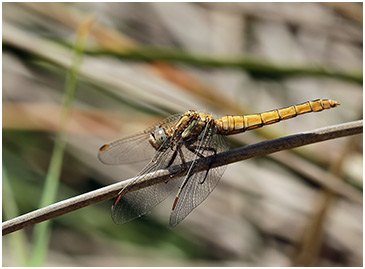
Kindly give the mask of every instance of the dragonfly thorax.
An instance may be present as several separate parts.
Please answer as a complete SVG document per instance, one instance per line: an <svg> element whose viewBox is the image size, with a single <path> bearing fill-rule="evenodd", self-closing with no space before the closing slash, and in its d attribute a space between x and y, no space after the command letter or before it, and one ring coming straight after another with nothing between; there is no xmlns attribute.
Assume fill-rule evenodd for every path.
<svg viewBox="0 0 365 269"><path fill-rule="evenodd" d="M203 113L191 110L182 115L179 120L175 123L173 136L172 141L176 141L180 139L186 144L190 144L200 139L203 134L206 127L214 127L214 120L212 115L207 113Z"/></svg>

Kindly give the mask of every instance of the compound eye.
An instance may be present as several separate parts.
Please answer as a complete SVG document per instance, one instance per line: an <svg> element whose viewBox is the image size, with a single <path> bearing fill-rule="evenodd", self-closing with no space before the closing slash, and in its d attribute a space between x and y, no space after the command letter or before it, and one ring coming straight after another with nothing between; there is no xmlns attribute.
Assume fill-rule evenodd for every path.
<svg viewBox="0 0 365 269"><path fill-rule="evenodd" d="M167 138L165 133L163 129L160 128L156 130L155 135L156 142L160 145L162 145Z"/></svg>

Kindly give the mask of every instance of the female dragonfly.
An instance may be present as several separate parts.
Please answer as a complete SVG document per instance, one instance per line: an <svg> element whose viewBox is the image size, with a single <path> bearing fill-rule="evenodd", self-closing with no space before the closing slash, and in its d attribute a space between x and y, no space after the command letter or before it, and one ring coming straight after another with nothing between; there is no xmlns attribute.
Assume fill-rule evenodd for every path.
<svg viewBox="0 0 365 269"><path fill-rule="evenodd" d="M162 201L174 190L179 186L173 205L169 223L171 228L175 226L181 221L211 193L222 176L226 166L213 168L193 174L190 171L197 159L220 153L229 149L225 136L240 133L301 115L305 113L316 112L335 107L340 103L329 99L320 99L256 114L239 116L224 116L216 119L210 114L191 110L181 114L170 116L140 133L103 145L99 150L98 157L105 164L125 164L150 159L152 159L135 178L135 179L120 191L112 206L112 218L114 222L119 224L132 220L145 214ZM180 164L184 165L191 161L187 176L156 184L134 191L128 191L131 186L144 180L145 175L171 166Z"/></svg>

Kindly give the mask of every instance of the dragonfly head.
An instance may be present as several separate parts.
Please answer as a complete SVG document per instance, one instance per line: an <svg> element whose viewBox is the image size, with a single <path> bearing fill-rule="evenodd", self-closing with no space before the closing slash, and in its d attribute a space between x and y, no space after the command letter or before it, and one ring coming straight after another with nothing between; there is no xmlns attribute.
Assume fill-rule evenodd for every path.
<svg viewBox="0 0 365 269"><path fill-rule="evenodd" d="M166 131L163 127L157 126L154 130L150 132L150 136L149 141L152 146L157 150L161 150L166 149L170 146L170 144L167 132Z"/></svg>

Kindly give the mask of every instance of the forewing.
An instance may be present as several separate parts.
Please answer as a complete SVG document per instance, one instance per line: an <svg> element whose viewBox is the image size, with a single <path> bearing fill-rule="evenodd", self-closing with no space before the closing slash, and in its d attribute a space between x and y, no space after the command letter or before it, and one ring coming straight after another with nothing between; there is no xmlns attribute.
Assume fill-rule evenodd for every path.
<svg viewBox="0 0 365 269"><path fill-rule="evenodd" d="M173 209L170 216L170 226L171 228L175 226L180 222L195 208L206 199L216 186L225 171L226 166L219 166L221 167L211 168L208 172L204 171L199 172L193 175L187 175L185 179L187 179L180 188L181 188L180 192L177 198L176 204ZM219 153L228 150L228 144L225 137L215 134L205 139L209 140L200 148L199 153L205 157L214 154L210 149L215 148L217 153ZM198 145L199 141L196 142Z"/></svg>
<svg viewBox="0 0 365 269"><path fill-rule="evenodd" d="M152 185L139 190L123 194L123 190L120 198L116 204L112 206L112 218L115 223L120 224L127 222L146 214L158 204L168 197L171 192L181 183L181 178L174 178L174 179L161 183ZM170 161L173 156L174 152L171 148L169 148L163 152L157 152L152 161L138 174L136 178L131 184L135 184L144 180L146 173L153 173L156 171L167 167ZM181 158L177 155L172 165L176 165L181 163Z"/></svg>
<svg viewBox="0 0 365 269"><path fill-rule="evenodd" d="M153 148L149 141L150 132L154 130L157 126L166 127L168 128L173 126L181 114L177 114L169 117L153 125L142 132L125 138L119 139L104 145L100 148L98 153L98 157L102 163L107 164L125 164L132 163L149 159L153 157L156 152L155 148Z"/></svg>

